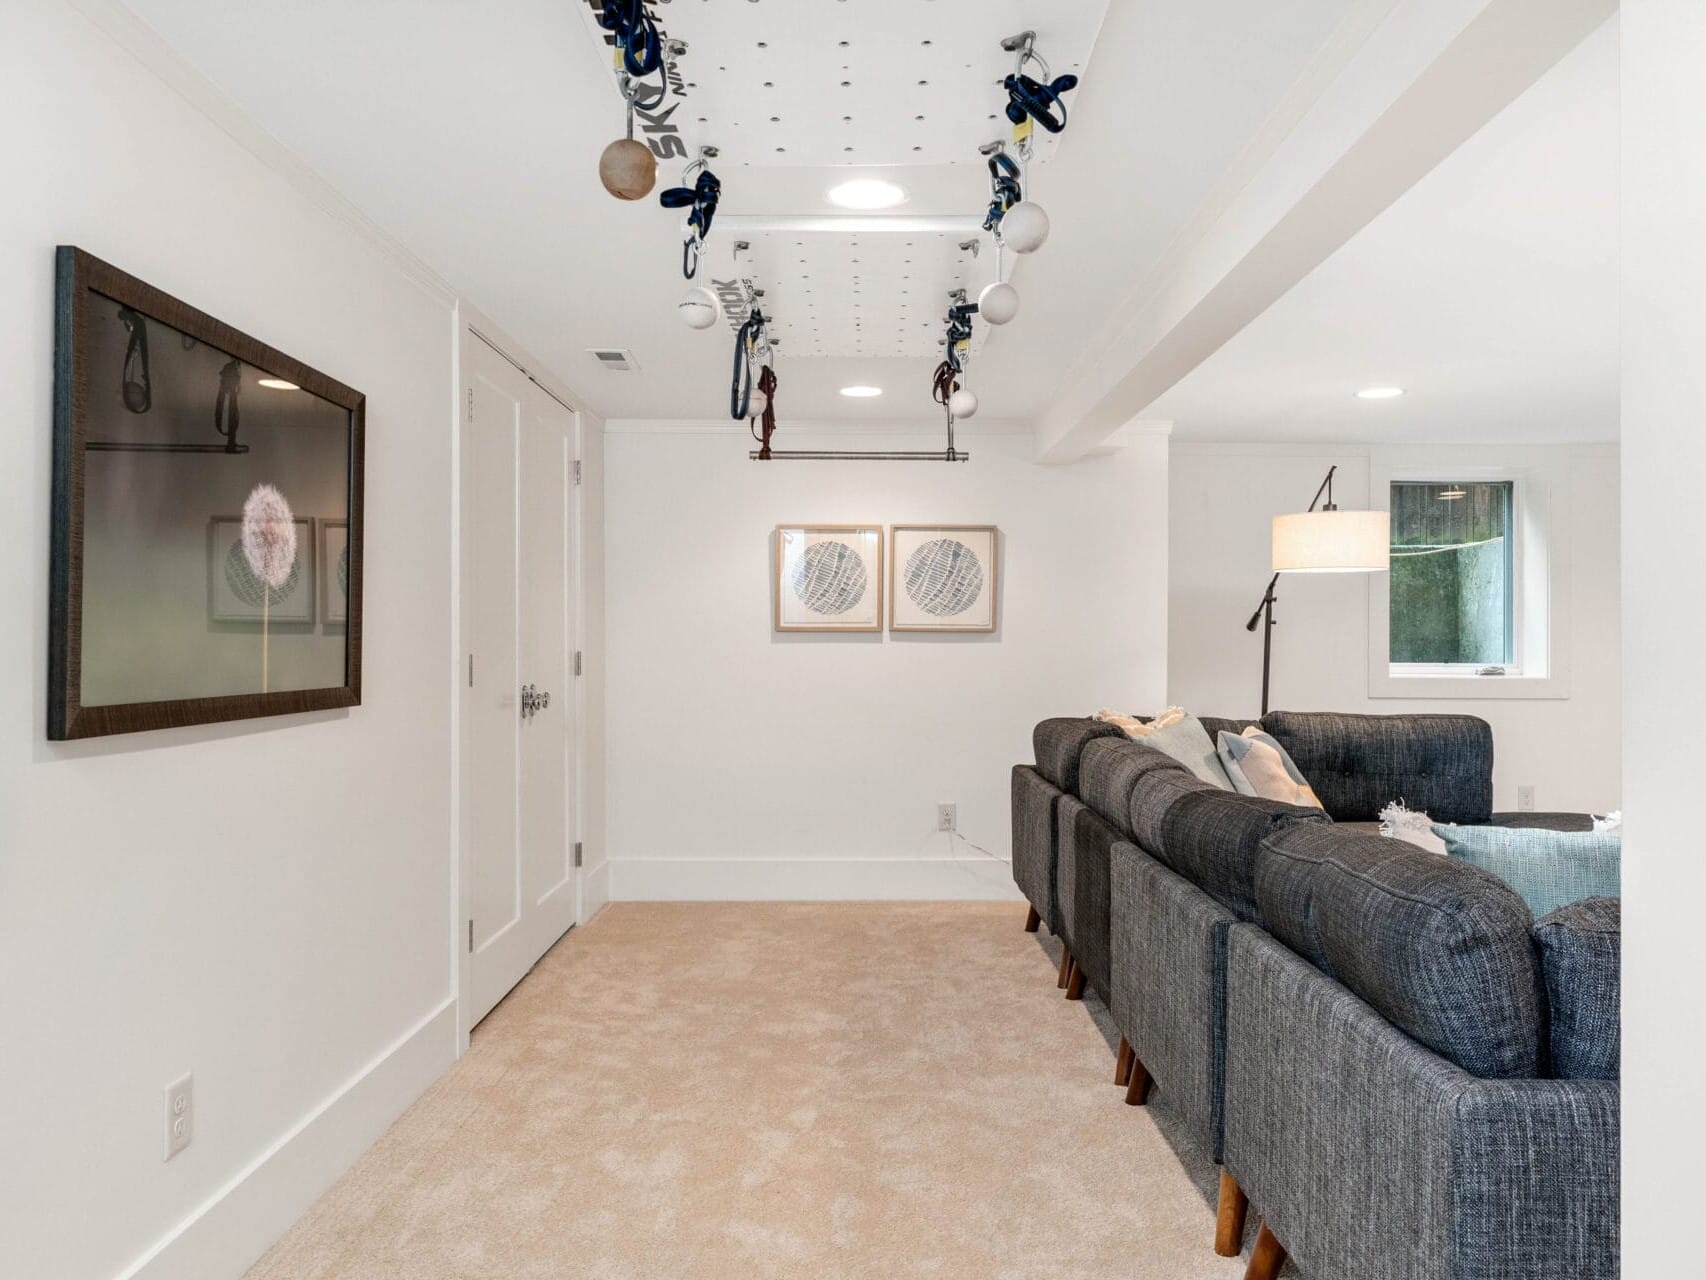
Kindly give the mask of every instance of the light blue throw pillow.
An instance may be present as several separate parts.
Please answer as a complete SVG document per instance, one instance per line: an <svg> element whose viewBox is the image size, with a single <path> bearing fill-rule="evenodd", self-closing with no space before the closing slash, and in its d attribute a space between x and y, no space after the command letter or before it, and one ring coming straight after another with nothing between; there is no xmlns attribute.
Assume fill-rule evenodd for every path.
<svg viewBox="0 0 1706 1280"><path fill-rule="evenodd" d="M1199 779L1224 790L1233 789L1206 729L1196 717L1187 716L1173 724L1140 736L1134 740L1140 744L1154 747L1177 760Z"/></svg>
<svg viewBox="0 0 1706 1280"><path fill-rule="evenodd" d="M1511 886L1527 903L1536 920L1570 903L1593 897L1620 898L1620 832L1570 832L1539 829L1437 824L1432 829L1445 843L1448 855L1490 871Z"/></svg>

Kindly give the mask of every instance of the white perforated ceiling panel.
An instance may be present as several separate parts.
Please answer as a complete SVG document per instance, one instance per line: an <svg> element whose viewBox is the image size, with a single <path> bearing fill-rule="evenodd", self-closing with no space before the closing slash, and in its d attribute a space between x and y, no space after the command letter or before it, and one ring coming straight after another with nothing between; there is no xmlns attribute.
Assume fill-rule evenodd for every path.
<svg viewBox="0 0 1706 1280"><path fill-rule="evenodd" d="M670 104L690 142L716 144L733 165L810 165L837 164L926 165L978 163L977 148L1007 131L1001 82L1013 65L1013 55L1001 51L1001 40L1028 29L1037 31L1037 47L1055 75L1082 72L1107 7L1106 0L1052 0L1046 5L1020 0L678 0L649 7L666 37L686 41L688 51L672 64ZM589 26L603 40L596 18L601 0L584 0ZM1039 130L1038 157L1046 156L1053 139Z"/></svg>

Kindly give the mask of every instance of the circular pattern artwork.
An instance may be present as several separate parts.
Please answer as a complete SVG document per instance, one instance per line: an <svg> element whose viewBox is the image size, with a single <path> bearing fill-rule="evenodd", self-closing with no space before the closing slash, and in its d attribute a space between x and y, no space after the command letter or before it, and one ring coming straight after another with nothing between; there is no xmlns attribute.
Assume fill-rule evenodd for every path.
<svg viewBox="0 0 1706 1280"><path fill-rule="evenodd" d="M935 617L949 617L965 612L977 602L984 588L984 569L976 554L964 543L952 538L938 538L923 543L908 556L903 573L903 584L908 597L919 609Z"/></svg>
<svg viewBox="0 0 1706 1280"><path fill-rule="evenodd" d="M806 546L793 570L791 585L796 598L810 611L825 615L840 615L857 605L864 597L867 587L867 574L863 560L856 550L841 542L822 541Z"/></svg>
<svg viewBox="0 0 1706 1280"><path fill-rule="evenodd" d="M224 574L227 585L236 598L252 608L260 609L265 599L269 608L277 606L293 594L297 586L300 574L300 560L293 560L282 584L270 589L254 571L240 541L233 542L225 557Z"/></svg>

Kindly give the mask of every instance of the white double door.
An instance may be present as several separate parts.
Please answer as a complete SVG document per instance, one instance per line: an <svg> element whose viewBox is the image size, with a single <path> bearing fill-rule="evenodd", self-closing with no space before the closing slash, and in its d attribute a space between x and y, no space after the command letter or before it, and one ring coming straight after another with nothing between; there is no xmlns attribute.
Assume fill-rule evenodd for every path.
<svg viewBox="0 0 1706 1280"><path fill-rule="evenodd" d="M470 1028L488 1013L578 917L578 873L574 865L576 702L572 671L575 635L574 463L577 417L476 334L466 333L465 394L461 447L462 719L461 762L463 909L461 944L467 949L462 1024Z"/></svg>

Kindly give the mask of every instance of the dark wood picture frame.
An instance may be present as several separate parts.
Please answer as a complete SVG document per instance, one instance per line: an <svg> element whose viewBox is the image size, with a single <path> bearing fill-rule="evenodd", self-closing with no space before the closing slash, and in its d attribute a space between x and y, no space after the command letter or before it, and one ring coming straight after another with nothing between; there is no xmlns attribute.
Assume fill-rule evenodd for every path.
<svg viewBox="0 0 1706 1280"><path fill-rule="evenodd" d="M67 740L361 705L363 490L365 395L73 246L59 246L56 255L54 431L48 665L48 739ZM346 410L350 416L347 507L349 562L344 684L313 689L90 706L81 703L84 500L92 326L97 297L115 301Z"/></svg>

